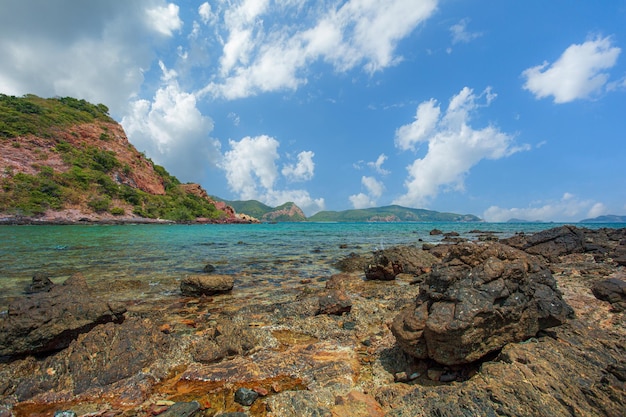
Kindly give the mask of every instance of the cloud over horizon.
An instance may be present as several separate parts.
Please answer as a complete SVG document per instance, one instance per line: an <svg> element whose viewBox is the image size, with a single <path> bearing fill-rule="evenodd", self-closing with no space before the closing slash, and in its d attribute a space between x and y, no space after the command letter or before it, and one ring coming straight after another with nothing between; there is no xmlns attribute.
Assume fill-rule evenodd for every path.
<svg viewBox="0 0 626 417"><path fill-rule="evenodd" d="M607 214L607 209L604 204L590 200L583 200L570 193L565 193L559 200L546 202L540 202L524 208L503 208L496 206L489 207L483 214L483 219L489 222L506 222L513 219L529 221L577 221L583 218L593 218Z"/></svg>
<svg viewBox="0 0 626 417"><path fill-rule="evenodd" d="M280 172L276 163L280 158L278 151L280 144L275 138L265 135L253 137L247 136L238 141L229 140L230 151L225 152L220 166L224 170L230 188L242 200L258 200L270 206L277 206L289 201L296 203L305 213L310 214L324 209L324 198L312 198L306 190L300 189L277 189L276 184L282 174L287 180L296 178L301 181L310 180L314 174L313 152L307 151L299 153L297 165L286 164Z"/></svg>
<svg viewBox="0 0 626 417"><path fill-rule="evenodd" d="M406 193L395 200L394 203L411 207L423 207L442 190L463 190L465 177L469 174L471 168L484 159L500 159L530 148L526 145L518 146L514 145L514 136L500 131L497 127L490 125L481 129L475 129L470 124L472 116L478 109L489 106L496 96L489 87L477 96L472 89L465 86L458 94L452 97L447 108L443 114L437 100L431 99L418 105L414 122L397 128L395 142L400 151L415 150L417 145L428 144L426 156L417 159L407 167L408 177L405 182Z"/></svg>

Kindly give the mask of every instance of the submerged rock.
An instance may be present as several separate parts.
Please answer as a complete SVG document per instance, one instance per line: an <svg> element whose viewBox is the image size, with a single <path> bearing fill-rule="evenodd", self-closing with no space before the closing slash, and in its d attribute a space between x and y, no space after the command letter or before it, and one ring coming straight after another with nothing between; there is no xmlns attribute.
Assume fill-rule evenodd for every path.
<svg viewBox="0 0 626 417"><path fill-rule="evenodd" d="M438 248L437 252L442 258L442 262L434 267L420 288L420 294L415 303L406 308L393 320L392 331L402 349L411 356L422 359L432 359L441 364L450 365L466 364L477 360L489 353L501 349L506 343L523 341L536 335L538 331L564 323L573 311L563 300L556 287L556 283L546 264L522 251L497 243L464 243Z"/></svg>
<svg viewBox="0 0 626 417"><path fill-rule="evenodd" d="M227 275L216 275L189 275L182 280L180 286L182 294L189 296L214 295L228 292L232 290L234 286L234 278Z"/></svg>
<svg viewBox="0 0 626 417"><path fill-rule="evenodd" d="M40 292L48 292L53 287L54 283L50 280L50 276L44 272L38 272L33 276L31 284L27 287L26 293L30 294Z"/></svg>
<svg viewBox="0 0 626 417"><path fill-rule="evenodd" d="M52 286L49 292L40 292L25 296L13 302L9 306L7 315L0 318L0 356L11 356L50 352L66 348L79 334L86 333L98 324L114 321L118 322L123 320L126 309L121 305L104 302L93 297L84 278L81 274L75 274L69 278L61 285Z"/></svg>

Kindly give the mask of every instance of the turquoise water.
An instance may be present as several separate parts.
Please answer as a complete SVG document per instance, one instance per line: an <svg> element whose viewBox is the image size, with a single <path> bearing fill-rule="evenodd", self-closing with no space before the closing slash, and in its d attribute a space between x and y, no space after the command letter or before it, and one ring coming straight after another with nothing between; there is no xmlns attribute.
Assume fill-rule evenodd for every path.
<svg viewBox="0 0 626 417"><path fill-rule="evenodd" d="M501 238L510 236L517 232L531 233L561 225L553 223L500 224L486 223L278 223L274 224L229 225L142 225L0 226L0 310L8 299L22 293L36 271L47 272L54 282L61 282L75 272L81 272L96 292L123 300L172 297L178 294L179 280L187 274L200 273L207 262L217 267L216 273L230 274L234 276L238 293L248 298L275 298L300 288L303 280L322 281L337 272L331 264L353 252L361 253L400 244L417 244L440 241L441 236L429 236L433 227L446 232L455 231L471 239L477 238L476 230L493 231ZM589 224L584 227L626 227L626 224Z"/></svg>

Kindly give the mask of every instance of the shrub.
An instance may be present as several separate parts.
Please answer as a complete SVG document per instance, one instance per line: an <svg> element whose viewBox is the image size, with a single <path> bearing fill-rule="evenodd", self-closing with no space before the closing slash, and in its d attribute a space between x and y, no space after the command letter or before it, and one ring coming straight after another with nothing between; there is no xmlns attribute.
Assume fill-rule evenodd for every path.
<svg viewBox="0 0 626 417"><path fill-rule="evenodd" d="M125 210L123 208L119 207L112 207L110 211L111 214L117 216L123 215L125 214Z"/></svg>
<svg viewBox="0 0 626 417"><path fill-rule="evenodd" d="M87 203L90 208L97 212L103 212L108 211L111 203L111 199L107 197L103 196L94 196Z"/></svg>

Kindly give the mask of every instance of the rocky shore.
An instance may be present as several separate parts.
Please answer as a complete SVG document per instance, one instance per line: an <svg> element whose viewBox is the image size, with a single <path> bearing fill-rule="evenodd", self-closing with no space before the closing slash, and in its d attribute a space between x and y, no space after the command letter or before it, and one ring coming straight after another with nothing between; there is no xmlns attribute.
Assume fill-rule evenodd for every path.
<svg viewBox="0 0 626 417"><path fill-rule="evenodd" d="M588 229L565 226L530 235L519 234L504 240L486 232L470 243L449 234L448 244L396 247L373 253L356 253L336 261L337 275L303 280L299 294L287 302L248 305L232 302L231 293L238 291L231 278L211 270L183 281L181 292L165 301L121 305L103 298L78 274L61 284L52 284L44 273L34 276L32 285L0 315L0 416L357 416L623 416L626 408L626 328L623 323L626 303L626 229Z"/></svg>

